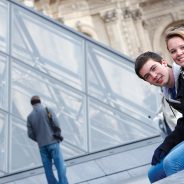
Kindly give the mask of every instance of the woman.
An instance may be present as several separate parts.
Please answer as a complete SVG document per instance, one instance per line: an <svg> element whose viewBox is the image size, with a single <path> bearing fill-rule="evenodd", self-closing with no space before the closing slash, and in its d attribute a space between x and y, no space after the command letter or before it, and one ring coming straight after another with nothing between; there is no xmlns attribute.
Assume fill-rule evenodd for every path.
<svg viewBox="0 0 184 184"><path fill-rule="evenodd" d="M181 66L182 67L184 67L184 26L181 27L171 28L166 32L165 39L167 47L168 50L171 56L175 63Z"/></svg>
<svg viewBox="0 0 184 184"><path fill-rule="evenodd" d="M184 26L179 27L171 28L166 32L165 39L167 47L168 50L172 58L175 63L181 66L180 71L179 79L178 80L178 84L177 95L180 100L183 104L182 109L184 115Z"/></svg>

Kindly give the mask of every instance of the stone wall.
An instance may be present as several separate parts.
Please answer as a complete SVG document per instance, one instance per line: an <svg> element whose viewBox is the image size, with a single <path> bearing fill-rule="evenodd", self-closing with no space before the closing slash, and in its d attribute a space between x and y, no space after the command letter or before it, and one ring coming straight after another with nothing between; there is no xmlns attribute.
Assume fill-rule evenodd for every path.
<svg viewBox="0 0 184 184"><path fill-rule="evenodd" d="M163 36L165 30L170 26L176 25L184 22L184 0L30 0L32 1L36 9L68 26L89 36L96 40L105 44L127 55L132 58L134 58L142 52L149 50L158 52L168 59L170 59L167 52ZM29 0L21 0L28 4Z"/></svg>

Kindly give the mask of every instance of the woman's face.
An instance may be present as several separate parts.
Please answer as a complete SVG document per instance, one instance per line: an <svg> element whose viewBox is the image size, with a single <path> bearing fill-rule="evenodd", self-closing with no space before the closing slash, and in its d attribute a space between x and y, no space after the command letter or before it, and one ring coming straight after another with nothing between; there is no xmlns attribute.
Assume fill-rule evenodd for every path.
<svg viewBox="0 0 184 184"><path fill-rule="evenodd" d="M180 65L180 66L184 67L184 39L183 39L180 37L176 36L168 40L167 45L169 51L171 55L171 56L176 64Z"/></svg>

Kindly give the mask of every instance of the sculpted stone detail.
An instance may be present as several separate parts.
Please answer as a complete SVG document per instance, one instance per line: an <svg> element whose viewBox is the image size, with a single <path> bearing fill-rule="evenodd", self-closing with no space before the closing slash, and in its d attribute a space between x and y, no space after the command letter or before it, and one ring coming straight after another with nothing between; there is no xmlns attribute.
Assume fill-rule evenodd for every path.
<svg viewBox="0 0 184 184"><path fill-rule="evenodd" d="M150 1L145 1L141 3L140 2L140 7L141 7L146 11L150 11L151 8L153 10L154 9L158 11L159 10L164 9L161 7L169 7L167 8L174 7L178 7L183 5L184 4L182 0L148 0Z"/></svg>
<svg viewBox="0 0 184 184"><path fill-rule="evenodd" d="M79 31L88 36L94 39L98 40L98 37L95 30L89 25L85 24L80 21L77 21L76 23L76 27Z"/></svg>
<svg viewBox="0 0 184 184"><path fill-rule="evenodd" d="M131 12L129 8L127 8L123 11L123 15L124 19L131 18Z"/></svg>
<svg viewBox="0 0 184 184"><path fill-rule="evenodd" d="M117 20L119 16L118 11L115 9L107 11L106 12L101 14L101 16L105 23L106 22L112 22Z"/></svg>
<svg viewBox="0 0 184 184"><path fill-rule="evenodd" d="M124 19L132 18L133 20L137 20L141 18L142 17L142 13L140 9L138 9L130 10L127 6L127 8L123 10L123 15Z"/></svg>
<svg viewBox="0 0 184 184"><path fill-rule="evenodd" d="M138 20L142 17L142 13L140 9L137 9L132 11L132 16L133 20Z"/></svg>
<svg viewBox="0 0 184 184"><path fill-rule="evenodd" d="M85 1L78 1L78 2L76 1L75 3L61 4L59 6L59 10L63 15L66 14L70 13L73 14L76 12L76 13L88 10L89 8L89 6L87 2Z"/></svg>

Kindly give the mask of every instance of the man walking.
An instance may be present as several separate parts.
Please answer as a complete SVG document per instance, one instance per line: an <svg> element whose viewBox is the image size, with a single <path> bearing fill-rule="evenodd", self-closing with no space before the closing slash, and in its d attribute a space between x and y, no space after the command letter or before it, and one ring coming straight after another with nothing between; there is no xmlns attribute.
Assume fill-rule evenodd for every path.
<svg viewBox="0 0 184 184"><path fill-rule="evenodd" d="M59 147L59 142L53 135L53 131L49 123L48 113L41 103L41 100L39 96L33 96L31 99L31 104L33 108L32 112L29 115L27 119L28 137L37 142L39 147L41 157L47 180L48 184L68 184L67 178L66 175L66 169L64 165L64 162L60 146ZM59 127L59 123L57 118L54 112L49 108L50 109L48 109L52 116L53 121L55 125L55 126ZM52 167L52 161L54 161L54 164L56 168L58 176L58 181L54 175Z"/></svg>

